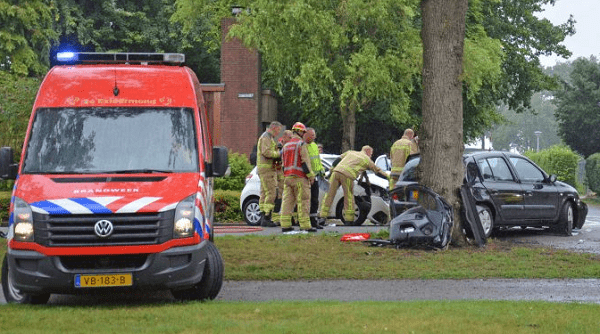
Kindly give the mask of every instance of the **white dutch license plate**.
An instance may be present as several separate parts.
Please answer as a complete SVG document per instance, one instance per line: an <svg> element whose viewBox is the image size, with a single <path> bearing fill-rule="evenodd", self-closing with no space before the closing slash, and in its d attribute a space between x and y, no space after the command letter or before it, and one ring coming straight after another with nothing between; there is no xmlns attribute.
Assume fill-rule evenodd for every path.
<svg viewBox="0 0 600 334"><path fill-rule="evenodd" d="M131 286L132 284L132 273L127 273L125 274L117 274L95 275L80 275L82 274L75 275L75 287L78 288L108 287Z"/></svg>

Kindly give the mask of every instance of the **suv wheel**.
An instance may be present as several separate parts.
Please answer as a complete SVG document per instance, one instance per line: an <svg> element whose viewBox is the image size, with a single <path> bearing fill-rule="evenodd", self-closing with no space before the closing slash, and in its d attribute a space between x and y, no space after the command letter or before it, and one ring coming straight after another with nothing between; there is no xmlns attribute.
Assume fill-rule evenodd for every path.
<svg viewBox="0 0 600 334"><path fill-rule="evenodd" d="M342 221L344 225L353 226L359 226L363 224L366 219L368 212L364 210L360 210L356 203L356 198L354 202L355 217L354 221L350 222L346 221L343 216L344 198L342 197L338 203L336 207L336 217Z"/></svg>
<svg viewBox="0 0 600 334"><path fill-rule="evenodd" d="M251 226L260 226L261 215L259 207L259 198L251 198L245 203L243 207L243 211L244 219L247 224Z"/></svg>
<svg viewBox="0 0 600 334"><path fill-rule="evenodd" d="M559 221L559 228L561 233L566 236L572 236L572 231L574 224L574 216L573 207L570 202L565 202L561 209Z"/></svg>
<svg viewBox="0 0 600 334"><path fill-rule="evenodd" d="M483 229L485 236L485 238L489 238L491 235L494 228L493 216L490 209L487 206L483 205L477 205L476 207Z"/></svg>

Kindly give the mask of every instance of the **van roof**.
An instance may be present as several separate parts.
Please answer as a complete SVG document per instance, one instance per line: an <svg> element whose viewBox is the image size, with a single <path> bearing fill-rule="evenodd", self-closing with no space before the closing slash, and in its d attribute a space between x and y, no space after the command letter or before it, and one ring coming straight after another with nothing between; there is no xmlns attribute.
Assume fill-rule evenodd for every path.
<svg viewBox="0 0 600 334"><path fill-rule="evenodd" d="M181 66L152 65L108 64L102 65L62 65L53 67L44 79L37 96L34 108L45 107L70 107L115 106L128 107L135 106L180 107L192 107L196 105L196 95L194 91L194 81L198 80L189 68Z"/></svg>

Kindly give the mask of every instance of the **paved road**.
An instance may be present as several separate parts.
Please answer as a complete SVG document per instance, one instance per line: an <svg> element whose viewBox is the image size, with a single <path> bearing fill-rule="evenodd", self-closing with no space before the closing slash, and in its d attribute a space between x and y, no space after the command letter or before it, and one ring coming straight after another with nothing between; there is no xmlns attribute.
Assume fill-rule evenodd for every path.
<svg viewBox="0 0 600 334"><path fill-rule="evenodd" d="M217 300L244 301L289 300L336 300L347 301L370 300L449 300L472 299L509 300L538 300L564 302L572 301L600 303L600 279L534 280L490 279L478 280L372 280L327 280L303 281L225 281ZM570 237L561 236L537 229L515 230L500 233L498 237L524 243L531 243L587 252L600 253L600 209L591 207L584 228L575 235ZM175 301L169 291L160 291L151 293L121 294L106 296L79 296L53 295L50 300L50 304L60 305L65 304L69 305L140 303L145 304L150 303ZM334 232L338 233L375 232L381 228L373 226L350 227L342 226L329 226L318 233ZM217 237L224 235L257 234L263 235L280 233L280 228L265 228L253 232L235 233L216 233ZM0 304L5 303L4 296L0 290Z"/></svg>

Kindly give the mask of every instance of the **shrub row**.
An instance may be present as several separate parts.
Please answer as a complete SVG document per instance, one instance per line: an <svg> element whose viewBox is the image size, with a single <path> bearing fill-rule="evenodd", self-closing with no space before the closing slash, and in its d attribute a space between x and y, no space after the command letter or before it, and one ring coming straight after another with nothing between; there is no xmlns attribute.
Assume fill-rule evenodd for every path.
<svg viewBox="0 0 600 334"><path fill-rule="evenodd" d="M246 155L234 152L228 155L228 159L230 170L230 175L226 177L215 178L214 185L214 189L225 190L236 190L241 191L245 184L245 178L252 169L254 167L250 164Z"/></svg>
<svg viewBox="0 0 600 334"><path fill-rule="evenodd" d="M215 222L224 223L240 222L244 221L240 207L240 191L224 190L215 190L215 216L214 218Z"/></svg>
<svg viewBox="0 0 600 334"><path fill-rule="evenodd" d="M8 215L10 202L11 192L9 191L0 191L0 223L7 223L8 221Z"/></svg>
<svg viewBox="0 0 600 334"><path fill-rule="evenodd" d="M596 153L586 158L586 175L588 186L590 190L596 193L600 193L600 153Z"/></svg>
<svg viewBox="0 0 600 334"><path fill-rule="evenodd" d="M0 191L12 191L14 184L14 180L0 180Z"/></svg>
<svg viewBox="0 0 600 334"><path fill-rule="evenodd" d="M533 161L549 174L555 174L558 180L565 182L574 187L577 187L577 174L578 162L583 158L574 152L567 146L560 145L556 145L538 152L528 151L523 154Z"/></svg>

